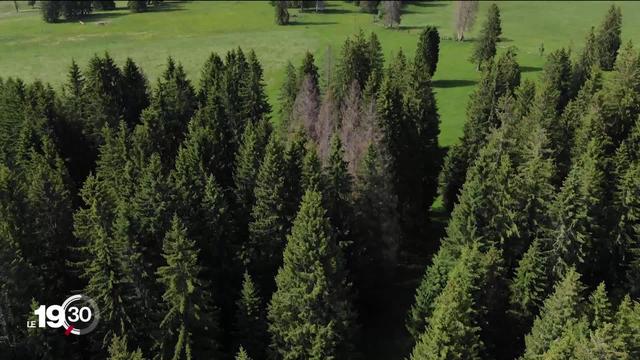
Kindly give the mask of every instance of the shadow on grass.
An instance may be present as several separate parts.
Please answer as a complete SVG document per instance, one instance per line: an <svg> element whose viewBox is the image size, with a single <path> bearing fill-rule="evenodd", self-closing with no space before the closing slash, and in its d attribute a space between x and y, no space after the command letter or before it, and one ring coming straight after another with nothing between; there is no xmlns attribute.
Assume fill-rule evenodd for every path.
<svg viewBox="0 0 640 360"><path fill-rule="evenodd" d="M542 70L542 68L541 67L529 66L520 66L520 68L521 72L525 73L530 72L537 72Z"/></svg>
<svg viewBox="0 0 640 360"><path fill-rule="evenodd" d="M184 7L184 2L162 2L158 4L160 5L152 6L148 7L147 13L148 12L165 12L180 11L184 10L183 5Z"/></svg>
<svg viewBox="0 0 640 360"><path fill-rule="evenodd" d="M87 23L92 23L103 22L123 16L138 14L132 12L125 6L120 6L113 10L100 10L97 12L89 14L77 20L60 21L70 23L81 21ZM145 12L149 13L160 12L167 12L180 11L184 10L182 3L172 2L164 2L154 6L149 6Z"/></svg>
<svg viewBox="0 0 640 360"><path fill-rule="evenodd" d="M425 25L421 25L423 26L417 25L401 25L396 29L399 30L421 30L425 28L427 26Z"/></svg>
<svg viewBox="0 0 640 360"><path fill-rule="evenodd" d="M129 14L128 12L120 12L104 11L100 11L102 12L94 13L90 14L79 20L88 23L92 23L103 22L111 20L118 17L125 16ZM77 22L77 20L65 21L68 22Z"/></svg>
<svg viewBox="0 0 640 360"><path fill-rule="evenodd" d="M439 2L423 1L411 0L406 2L408 4L420 7L441 7L448 6L448 4L447 3Z"/></svg>
<svg viewBox="0 0 640 360"><path fill-rule="evenodd" d="M336 22L318 21L318 22L298 21L292 21L288 24L294 26L300 26L319 25L334 25L338 23Z"/></svg>
<svg viewBox="0 0 640 360"><path fill-rule="evenodd" d="M355 12L353 11L348 9L340 8L334 8L328 7L323 10L318 12L318 14L347 14ZM315 12L315 10L311 11L306 11L309 12Z"/></svg>
<svg viewBox="0 0 640 360"><path fill-rule="evenodd" d="M436 80L432 81L432 83L433 87L438 88L446 88L463 87L475 85L478 82L471 80L447 80L444 79L440 80Z"/></svg>

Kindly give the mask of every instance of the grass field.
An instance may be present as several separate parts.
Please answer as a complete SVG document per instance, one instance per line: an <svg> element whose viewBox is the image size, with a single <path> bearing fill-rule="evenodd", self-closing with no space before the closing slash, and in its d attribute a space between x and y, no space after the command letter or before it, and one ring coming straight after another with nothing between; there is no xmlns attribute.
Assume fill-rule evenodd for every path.
<svg viewBox="0 0 640 360"><path fill-rule="evenodd" d="M19 2L20 12L16 14L13 2L0 2L0 77L17 76L27 80L40 79L57 86L64 80L67 68L72 58L84 66L92 54L107 51L121 64L128 55L138 62L152 81L163 69L167 56L173 56L182 63L194 82L198 81L200 68L211 51L222 53L237 46L255 50L265 69L265 79L271 103L277 106L277 97L286 61L291 60L297 65L306 50L313 51L321 63L329 45L334 56L339 56L341 45L345 38L361 29L366 32L375 31L380 37L387 57L401 48L412 57L420 28L428 24L437 25L442 37L440 61L434 80L442 122L441 144L448 145L456 141L461 134L467 99L478 77L473 65L467 62L473 43L451 41L454 3L436 1L410 4L404 8L401 30L389 30L373 22L372 15L360 13L354 5L342 2L330 2L325 13L291 11L295 25L282 27L274 24L273 8L266 2L167 2L161 10L132 15L124 7L126 2L118 2L118 11L94 13L83 22L47 24L42 21L38 9L32 9L23 2ZM598 24L611 3L604 2L500 2L504 40L499 47L516 46L519 50L519 60L527 77L532 77L541 69L544 59L538 53L542 42L546 52L564 46L579 52L588 28ZM623 39L640 39L640 3L620 2L623 13ZM471 37L478 31L489 3L481 1L479 17Z"/></svg>

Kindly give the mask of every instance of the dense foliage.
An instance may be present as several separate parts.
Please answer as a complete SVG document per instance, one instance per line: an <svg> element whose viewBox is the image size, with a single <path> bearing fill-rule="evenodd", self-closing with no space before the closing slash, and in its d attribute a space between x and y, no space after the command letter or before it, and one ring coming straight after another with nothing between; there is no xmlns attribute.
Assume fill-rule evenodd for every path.
<svg viewBox="0 0 640 360"><path fill-rule="evenodd" d="M30 84L14 78L0 79L0 272L0 355L10 359L357 359L369 356L369 331L386 308L382 297L395 298L396 271L413 265L425 270L405 319L411 342L404 355L411 359L637 359L640 353L640 56L631 44L620 46L621 11L613 6L599 29L588 32L584 49L574 58L564 48L550 52L538 82L522 81L515 48L496 49L502 32L498 7L492 4L474 55L481 77L469 102L463 137L445 155L438 142L440 119L431 81L438 65L440 38L435 26L420 33L413 61L400 50L385 61L378 36L360 32L345 41L331 82L322 80L315 55L307 52L299 67L287 63L277 116L266 98L262 67L256 53L238 48L206 59L197 84L188 78L181 64L169 57L163 74L152 85L132 58L120 66L107 54L94 56L83 68L73 61L61 91L37 81ZM57 304L73 292L93 297L102 313L95 336L76 338L22 326L38 304ZM439 194L451 214L438 248L433 233L432 206ZM398 2L381 3L391 27L399 22L392 11ZM274 3L281 24L290 2ZM43 11L76 17L43 1ZM374 11L379 2L358 2L363 11Z"/></svg>

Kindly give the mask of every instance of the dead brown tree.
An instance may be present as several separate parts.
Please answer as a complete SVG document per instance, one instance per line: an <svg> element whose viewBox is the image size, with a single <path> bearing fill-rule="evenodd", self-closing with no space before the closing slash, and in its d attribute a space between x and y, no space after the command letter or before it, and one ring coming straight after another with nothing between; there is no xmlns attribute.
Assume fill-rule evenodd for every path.
<svg viewBox="0 0 640 360"><path fill-rule="evenodd" d="M455 19L456 41L464 41L464 33L472 28L475 22L477 16L478 8L478 0L467 1L461 0L463 1L456 1L455 8L455 14L454 19Z"/></svg>

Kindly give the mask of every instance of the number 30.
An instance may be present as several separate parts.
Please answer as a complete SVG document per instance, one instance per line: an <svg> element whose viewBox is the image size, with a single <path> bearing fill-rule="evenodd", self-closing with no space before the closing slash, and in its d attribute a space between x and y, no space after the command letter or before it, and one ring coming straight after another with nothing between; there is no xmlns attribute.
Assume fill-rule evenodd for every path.
<svg viewBox="0 0 640 360"><path fill-rule="evenodd" d="M67 319L71 322L76 322L79 320L83 322L88 322L91 318L92 314L91 309L87 307L81 307L83 308L79 309L76 307L70 307L69 310L71 312L71 316Z"/></svg>

